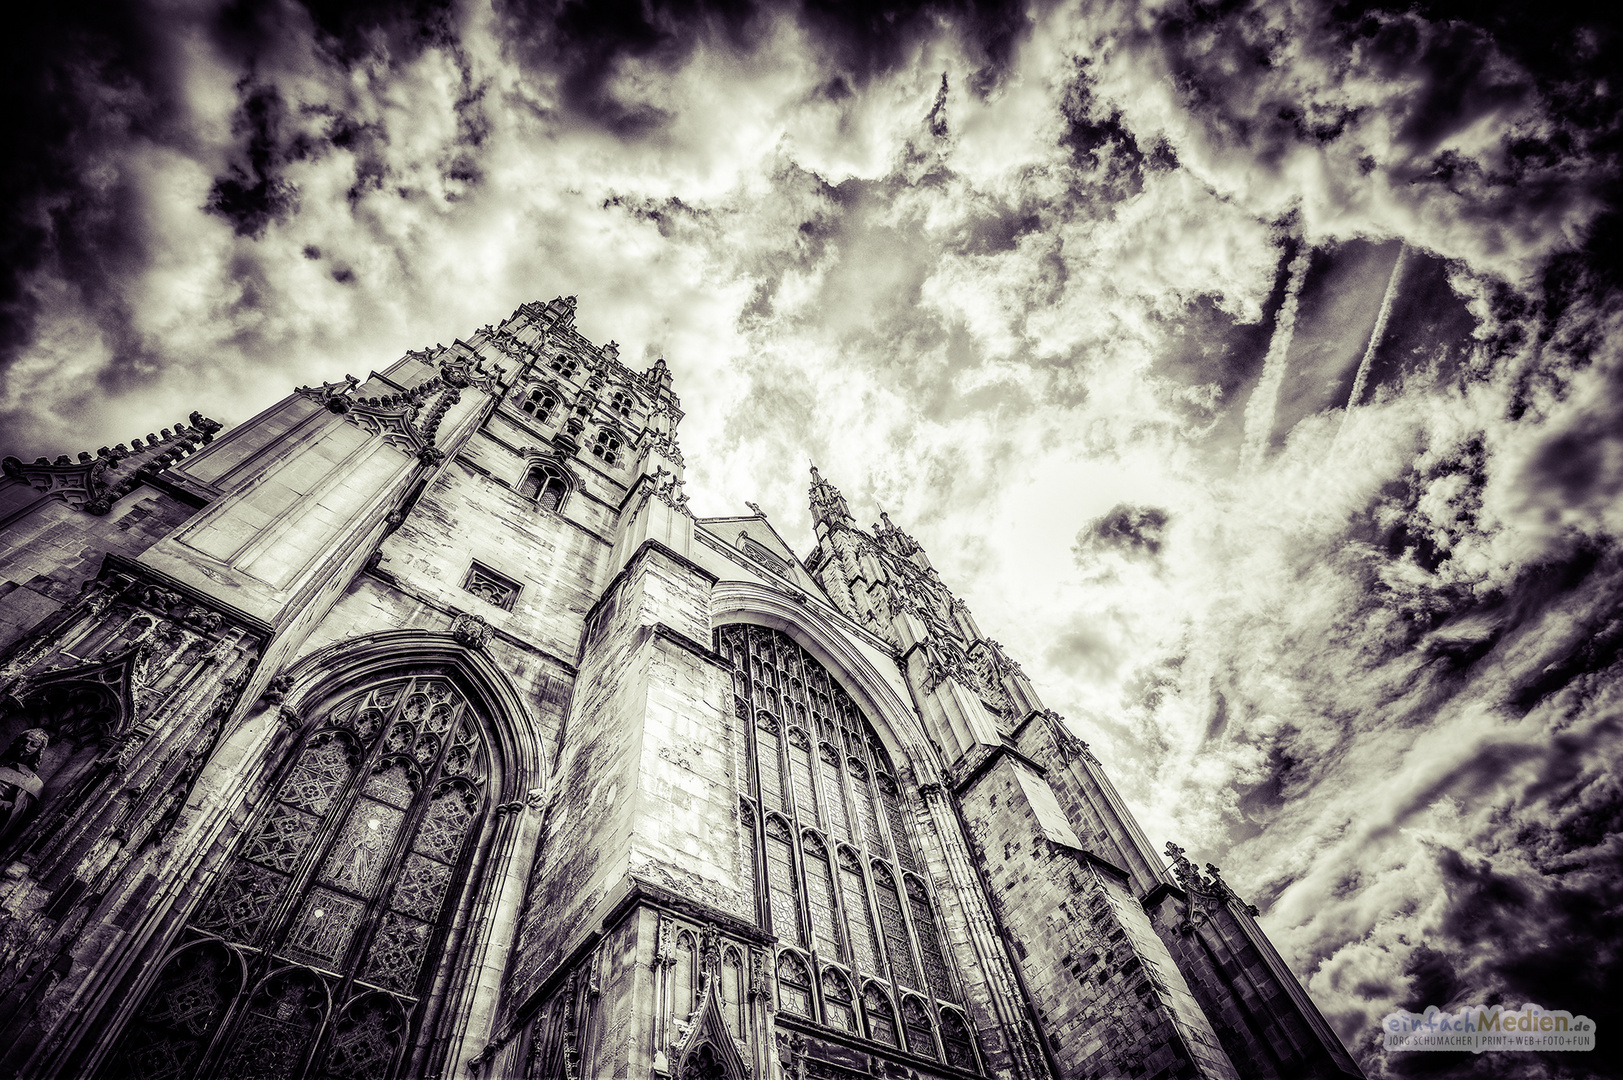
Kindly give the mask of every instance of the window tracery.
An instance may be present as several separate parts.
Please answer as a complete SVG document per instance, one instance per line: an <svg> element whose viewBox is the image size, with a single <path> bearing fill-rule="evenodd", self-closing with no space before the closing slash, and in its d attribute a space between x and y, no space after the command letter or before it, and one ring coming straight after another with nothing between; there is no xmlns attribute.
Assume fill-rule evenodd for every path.
<svg viewBox="0 0 1623 1080"><path fill-rule="evenodd" d="M906 995L907 1010L899 1019L887 985L950 1002L956 999L932 899L924 880L913 873L923 866L913 845L907 802L885 748L856 704L819 662L784 633L758 626L728 625L715 631L716 649L732 667L737 714L752 718L750 748L760 810L747 798L740 803L748 814L762 813L760 856L766 883L761 915L780 942L777 966L780 1008L803 1017L820 1022L901 1049L904 1037L919 1043L925 1056L940 1060L933 1018L937 1009L921 996Z"/></svg>
<svg viewBox="0 0 1623 1080"><path fill-rule="evenodd" d="M959 1013L951 1009L941 1009L940 1033L947 1064L962 1069L974 1071L978 1066L968 1025Z"/></svg>
<svg viewBox="0 0 1623 1080"><path fill-rule="evenodd" d="M521 410L535 419L538 423L545 423L549 421L560 400L558 392L549 386L537 386L531 388L520 405Z"/></svg>
<svg viewBox="0 0 1623 1080"><path fill-rule="evenodd" d="M856 1020L855 1008L849 983L843 974L833 968L825 968L822 977L823 999L826 1023L830 1026L854 1034L860 1034Z"/></svg>
<svg viewBox="0 0 1623 1080"><path fill-rule="evenodd" d="M246 829L220 885L192 923L216 944L183 948L166 966L110 1060L105 1076L140 1075L176 1080L229 1077L299 1080L386 1080L400 1056L425 974L434 969L439 932L455 916L467 871L464 852L485 807L485 741L462 693L443 677L419 674L366 690L333 707L296 749L259 820Z"/></svg>
<svg viewBox="0 0 1623 1080"><path fill-rule="evenodd" d="M597 432L591 447L591 453L606 464L611 466L619 463L619 452L624 440L618 431L608 427L601 427Z"/></svg>
<svg viewBox="0 0 1623 1080"><path fill-rule="evenodd" d="M863 1002L868 1028L868 1035L873 1041L894 1047L899 1045L895 1015L888 996L878 984L870 983L865 988Z"/></svg>
<svg viewBox="0 0 1623 1080"><path fill-rule="evenodd" d="M911 995L904 995L902 1002L902 1017L909 1050L919 1056L940 1060L935 1042L933 1026L926 1008L921 1000Z"/></svg>
<svg viewBox="0 0 1623 1080"><path fill-rule="evenodd" d="M494 606L510 611L520 590L519 584L474 560L463 583L464 590Z"/></svg>
<svg viewBox="0 0 1623 1080"><path fill-rule="evenodd" d="M557 511L571 488L569 477L561 465L548 459L532 463L516 490L520 496L534 499L542 509Z"/></svg>
<svg viewBox="0 0 1623 1080"><path fill-rule="evenodd" d="M813 1015L811 982L808 968L799 955L791 951L784 951L779 954L777 973L780 1008L784 1011L810 1019Z"/></svg>

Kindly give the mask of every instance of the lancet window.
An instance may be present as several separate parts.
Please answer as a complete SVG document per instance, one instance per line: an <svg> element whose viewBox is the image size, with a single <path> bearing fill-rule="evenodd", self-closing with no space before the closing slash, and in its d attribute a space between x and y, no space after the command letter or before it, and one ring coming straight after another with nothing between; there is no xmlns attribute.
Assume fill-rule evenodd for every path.
<svg viewBox="0 0 1623 1080"><path fill-rule="evenodd" d="M818 661L783 632L756 626L730 625L716 630L716 649L732 665L736 714L748 723L754 782L746 807L756 818L763 885L760 921L779 941L778 990L781 1009L884 1045L905 1049L929 1036L924 1056L940 1059L933 1018L941 1004L958 1000L932 900L913 838L912 812L885 748L855 702ZM904 994L911 1012L897 1014Z"/></svg>
<svg viewBox="0 0 1623 1080"><path fill-rule="evenodd" d="M632 410L633 400L628 392L622 391L617 391L610 397L610 409L621 416L629 416Z"/></svg>
<svg viewBox="0 0 1623 1080"><path fill-rule="evenodd" d="M566 378L573 377L578 367L578 359L569 353L561 353L553 357L549 365L551 369Z"/></svg>
<svg viewBox="0 0 1623 1080"><path fill-rule="evenodd" d="M104 1077L155 1076L183 1080L235 1077L388 1079L397 1067L435 972L452 961L443 943L466 894L470 842L486 809L487 750L480 723L459 689L438 675L415 675L374 686L326 711L298 743L183 939L184 944L165 965L103 1070Z"/></svg>

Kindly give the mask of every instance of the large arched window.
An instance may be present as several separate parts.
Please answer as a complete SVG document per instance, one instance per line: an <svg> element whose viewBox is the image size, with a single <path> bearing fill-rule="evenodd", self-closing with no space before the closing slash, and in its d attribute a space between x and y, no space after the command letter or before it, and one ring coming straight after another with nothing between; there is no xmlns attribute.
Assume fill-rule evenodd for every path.
<svg viewBox="0 0 1623 1080"><path fill-rule="evenodd" d="M758 822L765 889L760 919L779 941L779 998L786 1010L812 1019L811 972L819 972L820 1022L895 1048L902 1045L902 1026L892 1004L905 991L930 1038L927 1056L939 1056L929 1016L937 1011L915 995L927 993L945 1003L956 999L934 907L912 837L911 812L891 761L862 711L819 662L784 633L758 626L730 625L716 630L716 648L732 665L736 715L748 721ZM858 1025L855 987L860 986L865 1024ZM801 951L809 948L812 955L808 966Z"/></svg>
<svg viewBox="0 0 1623 1080"><path fill-rule="evenodd" d="M487 750L479 721L458 688L441 676L412 676L377 685L338 704L313 724L290 755L259 814L242 833L234 855L187 930L186 943L169 960L107 1065L104 1076L161 1076L166 1080L335 1078L385 1080L395 1071L436 972L450 960L443 943L465 893L469 842L486 808Z"/></svg>

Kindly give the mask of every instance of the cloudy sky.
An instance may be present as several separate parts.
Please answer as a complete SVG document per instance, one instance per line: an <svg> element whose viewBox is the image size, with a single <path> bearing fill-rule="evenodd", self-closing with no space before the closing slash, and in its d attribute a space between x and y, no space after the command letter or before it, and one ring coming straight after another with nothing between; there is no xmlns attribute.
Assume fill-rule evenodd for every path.
<svg viewBox="0 0 1623 1080"><path fill-rule="evenodd" d="M1572 1074L1623 1073L1623 957L1623 791L1613 765L1623 747L1623 411L1619 281L1620 70L1615 30L1544 4L1234 2L986 7L964 0L884 6L726 0L361 4L150 2L39 5L0 42L9 151L0 179L0 452L54 456L140 436L198 409L229 424L302 383L383 366L405 350L463 335L530 300L578 294L582 329L638 366L665 355L683 396L690 493L700 513L736 513L752 498L805 550L807 458L844 489L863 521L889 510L1104 758L1153 837L1221 863L1371 1075L1563 1076L1559 1058L1382 1056L1374 1022L1391 1007L1533 1001L1601 1020L1600 1048Z"/></svg>

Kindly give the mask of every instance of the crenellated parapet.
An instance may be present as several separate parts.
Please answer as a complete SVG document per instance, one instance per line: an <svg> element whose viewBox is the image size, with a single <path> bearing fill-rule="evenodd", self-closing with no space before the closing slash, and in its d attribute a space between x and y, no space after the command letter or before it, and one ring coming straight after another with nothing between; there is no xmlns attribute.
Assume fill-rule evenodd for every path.
<svg viewBox="0 0 1623 1080"><path fill-rule="evenodd" d="M5 476L24 482L40 492L92 515L105 515L120 498L136 487L143 477L185 459L210 443L223 425L194 411L186 422L112 447L100 447L93 456L89 451L78 453L76 460L62 454L53 461L42 457L30 464L9 456L0 464Z"/></svg>

